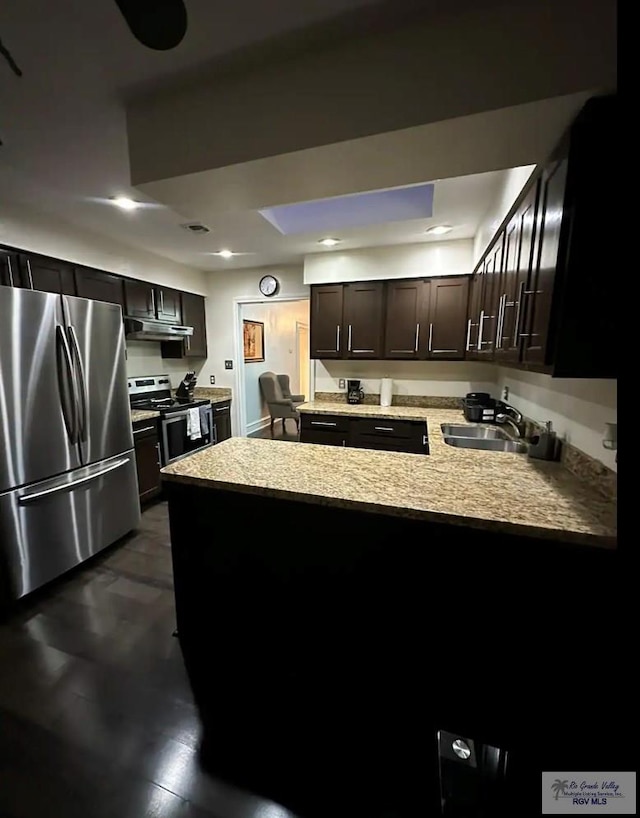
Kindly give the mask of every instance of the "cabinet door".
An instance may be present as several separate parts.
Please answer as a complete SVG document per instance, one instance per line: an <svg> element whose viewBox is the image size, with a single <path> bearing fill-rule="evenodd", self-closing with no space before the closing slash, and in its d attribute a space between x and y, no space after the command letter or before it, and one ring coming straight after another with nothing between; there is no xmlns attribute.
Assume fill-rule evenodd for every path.
<svg viewBox="0 0 640 818"><path fill-rule="evenodd" d="M213 405L213 415L215 430L215 442L216 444L228 439L231 437L231 425L230 402L227 402Z"/></svg>
<svg viewBox="0 0 640 818"><path fill-rule="evenodd" d="M124 284L125 296L125 312L128 316L146 319L152 319L156 317L156 293L153 285L147 282L126 279Z"/></svg>
<svg viewBox="0 0 640 818"><path fill-rule="evenodd" d="M466 275L448 278L429 280L429 304L428 353L429 359L463 359L465 354L466 334L466 322L469 288L469 280Z"/></svg>
<svg viewBox="0 0 640 818"><path fill-rule="evenodd" d="M482 308L479 319L477 353L477 357L483 359L494 359L495 341L500 294L499 289L502 270L504 241L504 231L489 253L484 267L483 276Z"/></svg>
<svg viewBox="0 0 640 818"><path fill-rule="evenodd" d="M480 311L482 307L483 275L483 270L482 268L475 273L471 279L469 287L469 304L468 308L466 330L465 357L468 359L476 359L478 350L478 335Z"/></svg>
<svg viewBox="0 0 640 818"><path fill-rule="evenodd" d="M545 170L541 181L540 204L536 221L538 227L537 231L535 257L528 287L524 292L525 313L523 338L522 357L523 362L542 365L548 363L547 346L553 289L556 271L566 183L567 167L567 160L563 159Z"/></svg>
<svg viewBox="0 0 640 818"><path fill-rule="evenodd" d="M384 353L385 358L408 359L419 359L421 342L426 336L427 328L425 324L425 283L420 279L387 281L385 326L384 331L385 342Z"/></svg>
<svg viewBox="0 0 640 818"><path fill-rule="evenodd" d="M346 335L346 357L353 359L374 358L381 358L383 351L384 281L362 282L345 285L344 304L344 319L343 324Z"/></svg>
<svg viewBox="0 0 640 818"><path fill-rule="evenodd" d="M163 320L178 324L182 324L181 293L178 291L163 287L156 287L156 316L159 320Z"/></svg>
<svg viewBox="0 0 640 818"><path fill-rule="evenodd" d="M75 267L77 295L80 297L110 303L116 304L124 310L124 286L123 279L119 276L85 267Z"/></svg>
<svg viewBox="0 0 640 818"><path fill-rule="evenodd" d="M161 489L160 466L160 456L159 441L156 421L140 421L134 425L133 430L140 503L160 494Z"/></svg>
<svg viewBox="0 0 640 818"><path fill-rule="evenodd" d="M504 232L504 244L503 267L501 274L496 280L497 304L497 314L495 344L495 360L501 360L509 359L511 355L509 348L511 332L508 328L512 317L515 300L516 281L519 259L520 237L520 218L516 212L507 225Z"/></svg>
<svg viewBox="0 0 640 818"><path fill-rule="evenodd" d="M342 284L311 286L310 335L310 358L342 358L343 336L342 328L344 289Z"/></svg>
<svg viewBox="0 0 640 818"><path fill-rule="evenodd" d="M189 293L182 293L182 320L184 325L193 327L194 331L193 335L185 339L184 344L184 353L186 357L198 357L207 358L206 316L205 309L205 298L201 296Z"/></svg>
<svg viewBox="0 0 640 818"><path fill-rule="evenodd" d="M0 285L5 286L21 286L19 263L18 258L18 254L4 248L0 248Z"/></svg>
<svg viewBox="0 0 640 818"><path fill-rule="evenodd" d="M68 263L41 256L26 254L20 254L21 279L19 286L40 291L75 296L76 292L73 267Z"/></svg>

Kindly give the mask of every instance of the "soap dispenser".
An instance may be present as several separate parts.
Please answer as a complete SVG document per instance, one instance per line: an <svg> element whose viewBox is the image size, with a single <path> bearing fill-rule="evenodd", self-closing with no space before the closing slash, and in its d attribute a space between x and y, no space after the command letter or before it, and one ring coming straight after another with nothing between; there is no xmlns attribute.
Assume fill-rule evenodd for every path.
<svg viewBox="0 0 640 818"><path fill-rule="evenodd" d="M544 425L544 430L538 434L531 436L528 451L529 457L537 459L548 460L556 460L559 453L559 441L556 435L552 430L552 421L546 421Z"/></svg>

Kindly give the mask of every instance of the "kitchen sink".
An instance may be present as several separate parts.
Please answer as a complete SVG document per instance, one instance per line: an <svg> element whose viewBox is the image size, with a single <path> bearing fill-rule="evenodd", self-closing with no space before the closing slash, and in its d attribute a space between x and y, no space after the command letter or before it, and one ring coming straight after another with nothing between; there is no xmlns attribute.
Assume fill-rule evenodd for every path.
<svg viewBox="0 0 640 818"><path fill-rule="evenodd" d="M470 448L474 449L515 453L526 453L527 449L527 444L523 441L504 439L472 437L450 436L445 434L444 441L447 445L460 448Z"/></svg>
<svg viewBox="0 0 640 818"><path fill-rule="evenodd" d="M441 428L444 435L448 436L479 439L486 439L509 440L509 436L501 429L466 425L441 424Z"/></svg>

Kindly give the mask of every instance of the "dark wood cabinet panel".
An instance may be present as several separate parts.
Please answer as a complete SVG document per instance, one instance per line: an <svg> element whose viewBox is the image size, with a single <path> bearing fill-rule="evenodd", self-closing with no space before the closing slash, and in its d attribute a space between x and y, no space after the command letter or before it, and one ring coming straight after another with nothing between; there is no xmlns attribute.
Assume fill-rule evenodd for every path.
<svg viewBox="0 0 640 818"><path fill-rule="evenodd" d="M16 286L47 292L72 296L76 294L74 271L72 265L66 262L32 254L19 254L20 279Z"/></svg>
<svg viewBox="0 0 640 818"><path fill-rule="evenodd" d="M119 305L124 310L124 280L119 276L90 268L86 267L76 267L75 271L77 295L80 297Z"/></svg>
<svg viewBox="0 0 640 818"><path fill-rule="evenodd" d="M185 357L207 357L207 342L206 323L205 298L201 296L189 293L182 293L182 322L187 326L192 326L194 330L193 335L184 340Z"/></svg>
<svg viewBox="0 0 640 818"><path fill-rule="evenodd" d="M343 331L346 335L346 358L381 358L383 353L384 286L384 281L360 282L345 285L344 304Z"/></svg>
<svg viewBox="0 0 640 818"><path fill-rule="evenodd" d="M429 280L429 323L427 337L427 351L429 359L463 359L465 355L466 332L465 321L467 310L469 290L469 280L466 275L447 278Z"/></svg>
<svg viewBox="0 0 640 818"><path fill-rule="evenodd" d="M499 306L498 302L500 295L499 290L502 272L504 241L504 232L502 232L489 253L483 266L482 275L483 282L482 286L481 309L479 317L477 352L477 358L492 360L494 356L496 331Z"/></svg>
<svg viewBox="0 0 640 818"><path fill-rule="evenodd" d="M181 292L164 287L156 287L155 295L156 317L159 320L169 321L176 324L182 324Z"/></svg>
<svg viewBox="0 0 640 818"><path fill-rule="evenodd" d="M544 171L540 185L540 204L537 221L538 226L535 258L528 285L523 294L525 300L522 357L523 362L544 365L547 361L547 347L553 292L559 251L563 210L568 164L568 160L564 158Z"/></svg>
<svg viewBox="0 0 640 818"><path fill-rule="evenodd" d="M229 400L219 404L213 404L213 418L215 430L215 435L214 439L216 444L228 439L232 436L231 431L231 404Z"/></svg>
<svg viewBox="0 0 640 818"><path fill-rule="evenodd" d="M20 274L18 254L8 249L0 248L0 286L20 286Z"/></svg>
<svg viewBox="0 0 640 818"><path fill-rule="evenodd" d="M425 285L422 279L409 279L407 280L392 280L387 282L385 328L385 341L384 354L385 358L408 359L417 359L421 356L419 351L421 330L424 334L428 329L424 326L425 300ZM425 335L421 338L424 342Z"/></svg>
<svg viewBox="0 0 640 818"><path fill-rule="evenodd" d="M160 467L160 452L157 422L153 419L134 423L133 430L140 502L143 503L160 494L161 490Z"/></svg>
<svg viewBox="0 0 640 818"><path fill-rule="evenodd" d="M395 420L347 416L312 414L302 413L300 432L300 442L326 445L343 446L409 453L429 454L428 435L426 422L412 421L401 419Z"/></svg>
<svg viewBox="0 0 640 818"><path fill-rule="evenodd" d="M148 282L127 279L124 284L125 298L125 312L128 316L145 319L154 319L156 316L156 295L154 286Z"/></svg>
<svg viewBox="0 0 640 818"><path fill-rule="evenodd" d="M315 285L311 287L310 324L310 358L342 358L343 336L342 329L344 293L343 284L335 285Z"/></svg>

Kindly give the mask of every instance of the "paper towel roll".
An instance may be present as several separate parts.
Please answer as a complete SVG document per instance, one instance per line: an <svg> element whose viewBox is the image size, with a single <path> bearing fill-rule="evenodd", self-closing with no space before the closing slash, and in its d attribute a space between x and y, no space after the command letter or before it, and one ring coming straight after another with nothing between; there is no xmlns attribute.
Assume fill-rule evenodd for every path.
<svg viewBox="0 0 640 818"><path fill-rule="evenodd" d="M380 386L380 405L386 407L391 405L392 401L392 379L386 378L382 378Z"/></svg>

